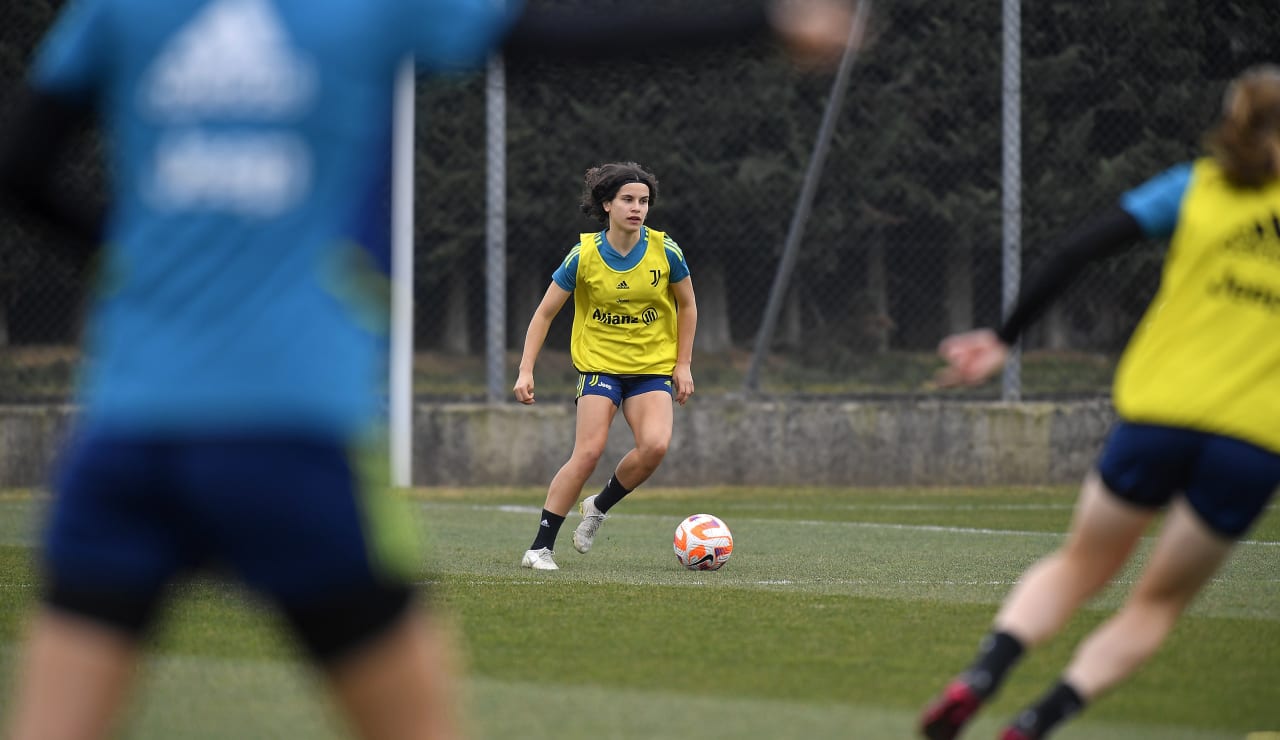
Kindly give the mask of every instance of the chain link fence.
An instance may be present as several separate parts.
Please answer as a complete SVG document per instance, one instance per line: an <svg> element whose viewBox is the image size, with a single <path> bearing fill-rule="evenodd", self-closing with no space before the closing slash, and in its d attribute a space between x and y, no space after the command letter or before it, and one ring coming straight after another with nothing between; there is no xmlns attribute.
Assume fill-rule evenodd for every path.
<svg viewBox="0 0 1280 740"><path fill-rule="evenodd" d="M528 321L556 267L582 231L598 228L576 210L585 169L605 161L635 160L657 175L661 189L648 221L680 242L691 269L700 309L694 371L700 394L741 393L833 77L795 70L770 42L760 41L676 54L587 64L539 62L505 67L506 147L506 314L485 311L486 112L484 74L420 80L417 95L415 234L415 391L428 398L484 398L486 336L504 333L509 388ZM1001 38L1008 9L998 0L879 0L868 45L853 68L783 305L759 377L760 393L847 396L930 394L936 342L949 332L997 322L1002 310L1002 196L1004 63ZM1024 272L1036 269L1061 232L1159 171L1196 153L1228 79L1280 48L1280 7L1272 2L1201 3L1194 0L1162 0L1142 3L1024 3L1020 22L1020 261ZM0 222L0 401L28 401L64 398L75 363L77 330L87 278L51 255L51 237L5 216ZM1024 340L1022 397L1106 394L1115 359L1156 287L1165 244L1147 244L1091 268ZM5 122L33 45L47 28L59 3L35 0L0 9L0 125ZM537 369L539 397L570 396L576 379L568 358L571 308L553 324ZM101 174L92 163L67 173L73 187L101 193Z"/></svg>

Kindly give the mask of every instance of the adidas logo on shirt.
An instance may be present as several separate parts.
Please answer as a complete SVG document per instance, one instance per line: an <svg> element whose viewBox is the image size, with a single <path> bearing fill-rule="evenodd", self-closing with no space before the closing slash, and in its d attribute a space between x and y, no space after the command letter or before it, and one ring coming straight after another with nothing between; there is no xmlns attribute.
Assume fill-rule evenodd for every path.
<svg viewBox="0 0 1280 740"><path fill-rule="evenodd" d="M292 43L283 24L267 0L218 0L205 8L174 36L153 63L143 98L151 111L172 118L208 115L246 115L266 119L294 114L312 104L317 83L313 62Z"/></svg>
<svg viewBox="0 0 1280 740"><path fill-rule="evenodd" d="M310 191L313 175L313 157L308 142L296 132L273 130L268 126L221 128L202 124L236 120L268 124L310 109L314 102L319 80L314 61L293 43L284 24L268 0L216 0L200 10L173 36L151 64L140 98L145 112L165 127L156 144L154 158L143 188L151 207L161 210L225 211L252 218L274 217L294 206Z"/></svg>
<svg viewBox="0 0 1280 740"><path fill-rule="evenodd" d="M629 286L625 280L623 280L617 285L617 289L629 289Z"/></svg>

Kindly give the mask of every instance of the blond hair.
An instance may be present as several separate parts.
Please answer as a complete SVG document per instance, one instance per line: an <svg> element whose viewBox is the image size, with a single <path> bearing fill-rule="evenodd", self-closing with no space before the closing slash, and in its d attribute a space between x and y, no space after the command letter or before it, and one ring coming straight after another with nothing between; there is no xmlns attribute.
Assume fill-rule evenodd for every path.
<svg viewBox="0 0 1280 740"><path fill-rule="evenodd" d="M1280 65L1266 64L1248 68L1229 85L1224 96L1220 121L1206 136L1205 147L1218 162L1232 183L1255 188L1280 177Z"/></svg>

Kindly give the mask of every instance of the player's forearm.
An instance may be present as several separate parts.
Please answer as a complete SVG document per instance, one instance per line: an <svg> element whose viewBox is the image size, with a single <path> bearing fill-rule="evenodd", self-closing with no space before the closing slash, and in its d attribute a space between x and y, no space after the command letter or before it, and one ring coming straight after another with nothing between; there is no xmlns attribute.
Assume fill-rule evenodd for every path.
<svg viewBox="0 0 1280 740"><path fill-rule="evenodd" d="M549 330L550 321L536 313L527 329L518 370L532 372Z"/></svg>
<svg viewBox="0 0 1280 740"><path fill-rule="evenodd" d="M696 306L681 307L677 320L677 350L676 365L691 365L697 321L697 310Z"/></svg>
<svg viewBox="0 0 1280 740"><path fill-rule="evenodd" d="M1008 345L1015 343L1021 334L1088 264L1119 252L1138 241L1143 235L1142 229L1134 217L1120 207L1114 207L1078 227L1063 237L1053 249L1051 259L1031 276L1009 315L996 332L1001 341Z"/></svg>
<svg viewBox="0 0 1280 740"><path fill-rule="evenodd" d="M696 8L679 11L635 10L613 10L609 12L588 12L582 9L572 11L530 7L518 19L503 43L502 52L509 62L537 59L576 61L625 56L629 58L701 50L712 44L738 44L765 36L770 29L765 3L760 0L744 0L731 8L718 11Z"/></svg>

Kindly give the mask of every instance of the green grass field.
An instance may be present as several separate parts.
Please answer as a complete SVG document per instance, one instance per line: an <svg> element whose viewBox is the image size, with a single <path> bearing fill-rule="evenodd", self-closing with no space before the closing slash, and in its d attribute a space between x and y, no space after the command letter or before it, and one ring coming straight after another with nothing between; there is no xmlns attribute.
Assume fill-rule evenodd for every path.
<svg viewBox="0 0 1280 740"><path fill-rule="evenodd" d="M415 491L428 539L428 585L461 628L468 665L465 712L472 738L595 738L910 738L917 708L968 660L998 603L1026 566L1059 543L1075 498L1072 490L875 490L641 489L614 512L589 556L578 555L568 542L576 513L562 532L556 574L519 569L517 560L533 535L542 489ZM1095 704L1054 738L1161 740L1243 739L1251 732L1280 730L1280 518L1272 510L1182 621L1161 653L1130 682ZM123 738L326 738L343 736L314 676L294 661L295 651L263 609L237 588L213 581L182 586L149 659ZM37 592L31 551L45 498L22 491L0 495L0 716L6 709L21 625ZM1129 570L1072 623L1065 634L1027 659L967 737L993 737L1000 724L1055 677L1079 637L1116 605L1135 573ZM723 571L686 572L674 561L669 538L681 517L703 511L721 516L735 531L736 551Z"/></svg>

